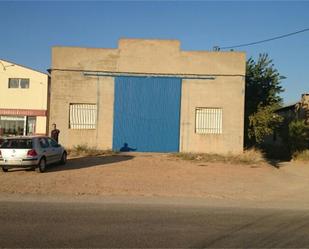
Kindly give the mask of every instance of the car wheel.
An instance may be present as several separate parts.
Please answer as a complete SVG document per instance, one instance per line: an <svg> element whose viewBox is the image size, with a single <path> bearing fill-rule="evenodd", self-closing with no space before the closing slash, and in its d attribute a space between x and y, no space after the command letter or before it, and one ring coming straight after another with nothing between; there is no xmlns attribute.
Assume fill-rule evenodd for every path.
<svg viewBox="0 0 309 249"><path fill-rule="evenodd" d="M60 163L61 164L63 165L66 164L67 160L67 153L65 152L63 152Z"/></svg>
<svg viewBox="0 0 309 249"><path fill-rule="evenodd" d="M8 168L4 167L2 167L2 171L4 172L8 172Z"/></svg>
<svg viewBox="0 0 309 249"><path fill-rule="evenodd" d="M46 160L47 159L43 158L39 161L39 163L36 169L37 172L41 173L45 172L46 166Z"/></svg>

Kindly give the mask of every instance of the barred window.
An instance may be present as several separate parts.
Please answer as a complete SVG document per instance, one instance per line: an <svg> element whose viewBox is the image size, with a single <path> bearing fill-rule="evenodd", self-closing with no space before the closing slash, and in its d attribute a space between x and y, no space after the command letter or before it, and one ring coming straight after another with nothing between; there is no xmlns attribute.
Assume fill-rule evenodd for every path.
<svg viewBox="0 0 309 249"><path fill-rule="evenodd" d="M195 132L198 134L221 134L222 132L222 108L196 108L196 119Z"/></svg>
<svg viewBox="0 0 309 249"><path fill-rule="evenodd" d="M96 128L97 110L97 105L95 104L70 104L69 124L69 128L72 129L94 129Z"/></svg>

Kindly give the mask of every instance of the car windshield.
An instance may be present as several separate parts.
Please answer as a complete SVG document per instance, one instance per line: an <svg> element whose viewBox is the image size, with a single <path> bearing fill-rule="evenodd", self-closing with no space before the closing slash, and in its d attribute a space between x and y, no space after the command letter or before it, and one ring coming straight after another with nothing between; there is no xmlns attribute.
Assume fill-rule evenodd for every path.
<svg viewBox="0 0 309 249"><path fill-rule="evenodd" d="M14 149L31 149L32 147L32 139L5 139L0 148L9 149L9 148Z"/></svg>

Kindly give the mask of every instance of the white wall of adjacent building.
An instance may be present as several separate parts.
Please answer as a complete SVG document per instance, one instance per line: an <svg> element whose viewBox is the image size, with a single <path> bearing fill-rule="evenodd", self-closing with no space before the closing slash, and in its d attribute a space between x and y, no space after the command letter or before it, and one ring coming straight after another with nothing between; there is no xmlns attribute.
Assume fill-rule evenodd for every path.
<svg viewBox="0 0 309 249"><path fill-rule="evenodd" d="M47 118L48 92L48 75L44 73L23 66L4 60L0 60L0 136L17 135L23 135L46 134Z"/></svg>

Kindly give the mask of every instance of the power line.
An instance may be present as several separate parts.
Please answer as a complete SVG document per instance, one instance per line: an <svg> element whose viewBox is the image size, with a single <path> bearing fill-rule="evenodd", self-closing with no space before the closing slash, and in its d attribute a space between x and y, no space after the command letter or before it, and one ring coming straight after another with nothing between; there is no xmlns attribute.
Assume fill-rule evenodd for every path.
<svg viewBox="0 0 309 249"><path fill-rule="evenodd" d="M217 46L213 48L217 49L231 49L240 47L249 46L266 42L283 38L294 35L308 31L309 31L309 28L307 28L305 29L290 33L278 36L267 39L262 40L254 42L241 44L232 46L221 47Z"/></svg>

